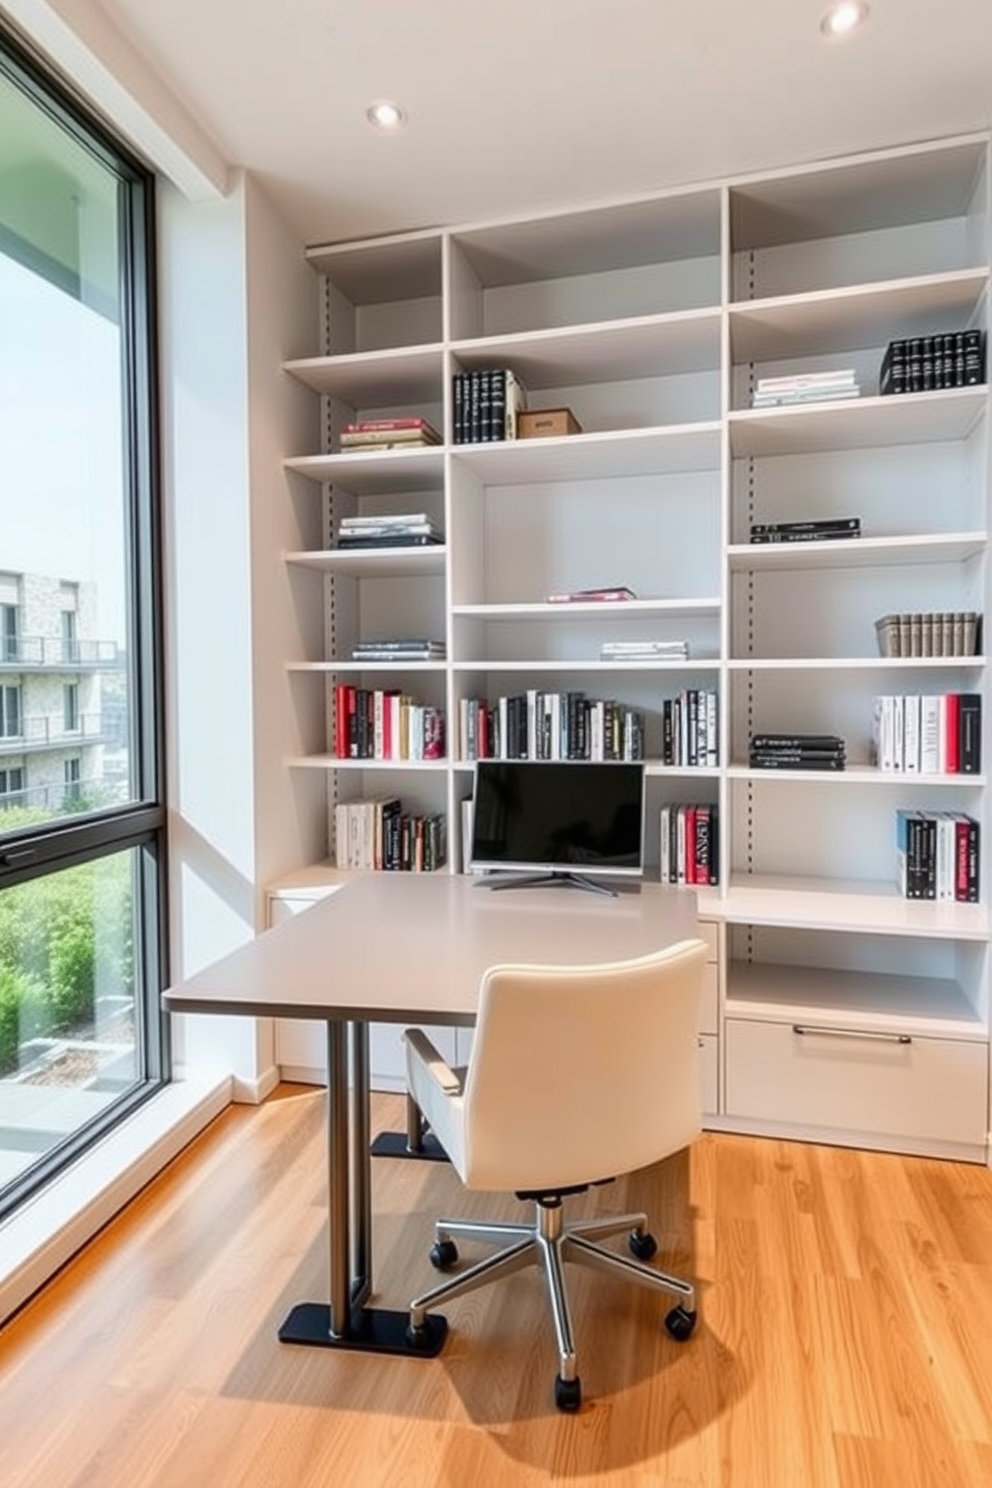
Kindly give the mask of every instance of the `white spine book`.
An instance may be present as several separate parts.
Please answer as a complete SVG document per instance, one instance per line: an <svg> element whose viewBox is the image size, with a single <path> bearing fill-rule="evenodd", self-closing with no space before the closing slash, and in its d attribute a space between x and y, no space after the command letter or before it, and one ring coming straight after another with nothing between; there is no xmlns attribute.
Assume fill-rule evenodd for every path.
<svg viewBox="0 0 992 1488"><path fill-rule="evenodd" d="M921 696L920 753L920 773L930 775L939 773L940 759L940 740L941 718L940 699L938 695L929 694Z"/></svg>
<svg viewBox="0 0 992 1488"><path fill-rule="evenodd" d="M893 770L898 771L904 771L904 716L903 697L899 695L892 696L893 744Z"/></svg>
<svg viewBox="0 0 992 1488"><path fill-rule="evenodd" d="M920 716L920 695L908 694L903 699L904 722L903 729L903 768L906 773L920 774L920 741L921 737Z"/></svg>

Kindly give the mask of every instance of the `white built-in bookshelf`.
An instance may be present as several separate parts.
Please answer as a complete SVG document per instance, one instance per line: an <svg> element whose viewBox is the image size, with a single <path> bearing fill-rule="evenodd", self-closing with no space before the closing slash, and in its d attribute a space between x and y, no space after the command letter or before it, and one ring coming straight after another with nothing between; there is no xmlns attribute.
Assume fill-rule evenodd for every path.
<svg viewBox="0 0 992 1488"><path fill-rule="evenodd" d="M323 689L327 746L287 765L327 776L328 858L334 860L334 805L369 795L398 795L407 810L447 816L451 873L462 867L461 803L471 789L472 765L459 750L461 700L522 692L579 690L643 711L651 866L658 868L661 807L700 801L719 812L719 885L699 890L700 911L714 930L717 991L702 1031L710 1125L983 1159L989 1126L989 795L986 747L979 773L915 777L879 771L871 759L873 700L879 694L986 692L985 656L880 657L874 621L890 611L989 611L990 440L988 383L879 397L879 369L889 341L988 327L990 280L989 148L985 138L967 137L525 220L431 230L307 250L323 291L317 355L285 364L321 401L324 446L285 461L296 502L303 487L322 508L323 546L286 554L286 562L326 592L325 652L286 659L297 688ZM399 689L446 711L449 747L442 761L342 760L333 755L333 686ZM979 902L908 902L895 887L895 811L966 812L983 826ZM458 372L509 366L526 385L531 409L569 407L584 432L566 437L453 445L453 379ZM662 764L662 699L686 689L717 691L721 734L716 768ZM848 767L835 773L748 768L754 731L842 735ZM336 551L343 516L429 512L445 541L423 549ZM757 379L852 367L859 398L752 409ZM345 420L422 415L445 435L440 447L339 451ZM861 537L833 542L751 544L752 523L860 516ZM357 640L407 635L445 641L445 659L396 665L351 660ZM686 639L689 660L600 661L602 642ZM547 594L624 583L636 602L548 604Z"/></svg>

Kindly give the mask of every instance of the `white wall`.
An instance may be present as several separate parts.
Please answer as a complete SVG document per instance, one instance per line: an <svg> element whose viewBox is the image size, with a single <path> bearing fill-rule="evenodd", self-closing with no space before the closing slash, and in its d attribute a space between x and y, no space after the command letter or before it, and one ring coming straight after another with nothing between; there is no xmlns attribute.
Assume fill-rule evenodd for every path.
<svg viewBox="0 0 992 1488"><path fill-rule="evenodd" d="M281 552L293 544L293 512L280 469L283 456L315 445L313 399L280 372L280 361L316 336L316 280L301 251L256 184L241 177L227 199L193 203L166 184L160 194L161 360L166 558L167 726L173 982L192 973L250 938L263 924L265 882L274 875L324 854L323 798L308 781L302 789L285 768L285 758L301 749L284 661L304 651L298 627L319 623L319 590L302 617L294 609ZM185 1070L230 1070L243 1098L262 1096L276 1080L272 1027L266 1020L182 1019L176 1031L176 1058Z"/></svg>

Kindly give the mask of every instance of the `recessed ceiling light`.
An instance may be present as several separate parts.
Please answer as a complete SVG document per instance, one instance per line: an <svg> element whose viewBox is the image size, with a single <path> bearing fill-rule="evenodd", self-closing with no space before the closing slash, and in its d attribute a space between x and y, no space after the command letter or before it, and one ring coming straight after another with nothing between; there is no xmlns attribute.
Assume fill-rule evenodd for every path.
<svg viewBox="0 0 992 1488"><path fill-rule="evenodd" d="M841 3L833 4L823 17L820 24L822 32L829 37L838 37L848 35L859 27L867 18L869 7L863 0L840 0Z"/></svg>
<svg viewBox="0 0 992 1488"><path fill-rule="evenodd" d="M381 100L369 105L365 115L372 126L386 132L394 132L402 128L406 121L405 113L399 105L391 101Z"/></svg>

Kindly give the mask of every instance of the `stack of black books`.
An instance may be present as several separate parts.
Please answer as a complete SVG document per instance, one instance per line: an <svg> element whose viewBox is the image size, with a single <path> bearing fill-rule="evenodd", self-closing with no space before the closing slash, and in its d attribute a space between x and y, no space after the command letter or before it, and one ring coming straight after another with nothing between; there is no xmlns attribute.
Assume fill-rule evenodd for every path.
<svg viewBox="0 0 992 1488"><path fill-rule="evenodd" d="M812 519L801 521L788 521L776 523L752 523L750 529L750 543L755 544L769 544L814 541L853 539L861 537L861 522L859 517Z"/></svg>
<svg viewBox="0 0 992 1488"><path fill-rule="evenodd" d="M945 334L894 340L888 344L880 369L879 391L882 396L979 385L985 381L986 345L985 332L977 328Z"/></svg>
<svg viewBox="0 0 992 1488"><path fill-rule="evenodd" d="M762 769L823 770L836 771L845 769L846 755L844 739L836 735L810 734L759 733L751 736L749 762L751 768Z"/></svg>

